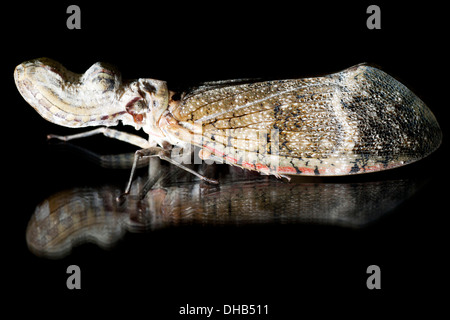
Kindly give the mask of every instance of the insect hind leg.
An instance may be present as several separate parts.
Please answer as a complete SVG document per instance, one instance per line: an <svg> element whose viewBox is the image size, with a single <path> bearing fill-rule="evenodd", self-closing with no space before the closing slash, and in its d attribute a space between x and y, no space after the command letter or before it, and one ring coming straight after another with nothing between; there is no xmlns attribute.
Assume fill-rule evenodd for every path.
<svg viewBox="0 0 450 320"><path fill-rule="evenodd" d="M140 159L145 158L158 157L162 160L168 161L170 163L196 176L202 180L212 184L218 184L218 180L208 178L187 167L181 163L175 160L170 157L170 151L159 147L151 147L149 148L143 149L136 151L133 164L131 171L129 180L126 188L124 193L117 198L117 201L121 202L125 200L125 197L129 194L137 165ZM146 186L149 190L152 186Z"/></svg>

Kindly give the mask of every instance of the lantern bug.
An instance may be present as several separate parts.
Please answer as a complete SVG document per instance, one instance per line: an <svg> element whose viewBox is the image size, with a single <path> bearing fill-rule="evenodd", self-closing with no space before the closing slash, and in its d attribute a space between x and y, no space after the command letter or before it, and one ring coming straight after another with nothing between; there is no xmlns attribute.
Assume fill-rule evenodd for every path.
<svg viewBox="0 0 450 320"><path fill-rule="evenodd" d="M230 80L204 83L183 92L170 91L166 82L147 78L123 81L117 69L105 63L96 63L83 74L72 73L59 63L47 58L41 58L22 63L16 67L14 74L16 86L26 101L45 119L60 126L73 127L103 126L88 132L67 136L52 135L48 137L69 140L99 134L139 146L125 194L129 192L137 160L142 157L158 157L174 164L211 183L218 181L201 175L171 157L171 146L186 148L192 145L200 147L200 158L219 160L224 163L280 177L291 175L317 175L328 176L367 173L398 167L424 158L440 146L442 134L436 119L428 107L404 85L378 68L363 64L321 77L270 81ZM148 133L149 139L112 129L119 121Z"/></svg>

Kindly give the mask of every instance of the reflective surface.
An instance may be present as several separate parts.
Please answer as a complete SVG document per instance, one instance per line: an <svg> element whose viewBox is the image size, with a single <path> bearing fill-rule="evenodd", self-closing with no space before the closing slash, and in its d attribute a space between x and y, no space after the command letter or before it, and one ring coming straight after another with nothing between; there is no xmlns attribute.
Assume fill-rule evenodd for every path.
<svg viewBox="0 0 450 320"><path fill-rule="evenodd" d="M387 316L438 318L447 311L448 255L448 180L449 120L446 41L438 41L448 38L448 13L436 6L412 2L408 6L385 2L381 5L381 30L367 30L366 21L372 15L365 12L372 3L316 2L291 2L252 6L229 3L163 2L146 2L116 6L110 3L86 2L81 3L82 30L67 30L66 25L68 3L20 2L6 3L3 24L5 47L2 68L2 93L6 100L2 105L2 176L3 190L1 271L5 314L23 315L26 319L64 317L118 317L119 312L131 319L202 319L178 315L181 306L211 306L222 308L224 304L269 304L269 315L264 319L288 319L331 318L360 319L369 317L382 319ZM364 61L375 63L406 85L432 109L443 130L443 145L423 161L378 175L308 181L311 188L318 183L337 184L380 183L397 180L410 181L416 191L387 213L361 228L302 222L239 224L182 223L138 232L127 232L128 225L121 225L121 238L112 245L100 247L94 243L75 243L63 257L48 260L49 253L33 254L26 240L27 229L38 205L57 194L74 191L124 190L130 170L106 169L47 143L46 134L69 135L83 131L53 125L42 119L23 99L15 87L13 73L16 64L42 55L63 61L74 71L83 72L95 61L107 61L115 64L130 79L142 76L168 80L171 87L178 85L183 88L197 82L241 78L291 79L335 72ZM93 136L75 143L103 155L136 151L119 142ZM363 217L372 199L365 193L365 198L353 197L360 208L350 202L341 207L336 198L329 204L338 210L353 204L356 213ZM378 265L381 270L381 290L369 290L366 285L369 265ZM70 264L81 268L81 290L69 290L66 285ZM301 203L301 197L276 204L281 208ZM226 167L220 167L217 175L237 177ZM388 203L397 188L393 187L389 193L378 192ZM104 201L78 197L81 204ZM141 168L141 186L146 182L147 169ZM203 194L214 195L214 190L200 185ZM132 225L141 229L138 217L133 217ZM240 191L245 184L239 182L234 185ZM281 188L278 180L273 192ZM217 313L216 318L230 319ZM260 208L270 207L265 201Z"/></svg>
<svg viewBox="0 0 450 320"><path fill-rule="evenodd" d="M28 224L26 237L28 246L35 255L57 258L67 255L73 247L86 242L92 242L104 248L111 248L127 231L138 232L146 232L160 228L197 224L202 226L257 224L316 224L355 228L361 228L385 215L412 195L426 182L422 179L403 178L375 180L371 177L355 180L344 178L340 181L315 178L296 177L290 182L224 165L199 165L195 170L206 171L219 177L220 185L210 185L200 181L176 167L151 158L148 173L134 180L132 192L122 204L116 200L124 190L114 185L105 185L97 187L78 187L53 194L38 205ZM123 156L108 157L108 163L116 166L127 157ZM149 180L155 183L142 199L140 195ZM94 153L90 153L90 157L99 158ZM127 160L134 158L131 152Z"/></svg>

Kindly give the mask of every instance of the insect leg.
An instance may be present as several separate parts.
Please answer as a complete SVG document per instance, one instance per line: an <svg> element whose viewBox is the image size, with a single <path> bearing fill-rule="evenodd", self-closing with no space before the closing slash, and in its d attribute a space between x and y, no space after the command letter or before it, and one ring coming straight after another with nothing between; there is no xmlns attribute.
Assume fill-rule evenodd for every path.
<svg viewBox="0 0 450 320"><path fill-rule="evenodd" d="M74 144L69 143L65 144L59 144L69 151L78 155L85 159L90 161L101 167L111 169L131 169L133 164L134 158L134 152L129 153L115 154L98 154L92 151ZM150 159L142 159L138 162L137 167L140 168L148 165Z"/></svg>
<svg viewBox="0 0 450 320"><path fill-rule="evenodd" d="M128 143L138 146L142 148L149 148L149 142L145 139L139 136L132 134L112 129L106 127L102 127L93 130L77 134L65 136L62 136L50 134L47 137L47 139L57 139L65 141L76 139L83 138L91 136L98 134L102 134L107 137L119 140Z"/></svg>
<svg viewBox="0 0 450 320"><path fill-rule="evenodd" d="M129 194L137 165L139 160L142 158L159 157L159 158L177 166L180 168L185 170L205 181L214 184L218 184L218 180L208 178L204 176L185 166L181 163L172 159L170 156L169 151L159 147L152 147L136 151L135 156L128 183L126 188L124 192L117 200L121 203L123 201L125 196ZM150 188L150 185L145 187Z"/></svg>
<svg viewBox="0 0 450 320"><path fill-rule="evenodd" d="M175 165L184 170L185 170L198 177L202 180L212 184L218 184L218 182L217 180L208 178L185 166L177 161L176 161L169 157L164 154L160 154L162 155L159 155L160 159L165 160Z"/></svg>
<svg viewBox="0 0 450 320"><path fill-rule="evenodd" d="M152 169L156 169L151 174L149 171L149 178L141 189L139 193L139 199L144 199L148 192L154 187L163 188L165 181L173 181L175 177L179 175L179 170L165 170L161 167L159 163L151 163ZM165 169L170 168L169 166Z"/></svg>

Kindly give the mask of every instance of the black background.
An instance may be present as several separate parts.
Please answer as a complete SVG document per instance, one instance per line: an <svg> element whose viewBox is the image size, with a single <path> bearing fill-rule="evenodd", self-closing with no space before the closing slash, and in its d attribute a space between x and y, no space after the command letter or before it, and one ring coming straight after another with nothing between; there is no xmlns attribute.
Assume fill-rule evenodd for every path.
<svg viewBox="0 0 450 320"><path fill-rule="evenodd" d="M442 307L448 282L446 203L448 173L446 155L447 115L448 31L443 8L417 3L392 4L377 2L381 9L381 30L368 30L366 25L368 1L355 4L332 3L307 4L291 1L261 2L158 2L154 1L93 4L80 1L82 30L68 30L66 9L71 3L63 1L57 4L35 3L10 3L2 11L2 97L2 143L3 194L2 231L2 289L6 293L7 308L17 301L16 314L32 313L49 317L123 312L144 317L175 318L181 306L188 304L220 307L224 304L269 304L270 315L265 318L285 319L288 315L302 317L312 313L319 317L326 314L365 317L372 315L431 313ZM389 216L363 230L301 225L282 225L227 227L185 227L165 229L146 234L128 235L113 249L106 252L93 245L80 246L68 257L58 260L49 260L32 255L25 244L25 229L36 205L51 194L67 188L116 180L126 181L129 172L112 172L55 151L48 146L45 137L47 133L69 134L75 131L48 123L26 104L16 89L13 80L13 68L23 61L44 56L50 57L62 63L70 70L81 73L98 60L115 64L126 78L147 77L164 80L175 87L199 81L254 77L283 78L314 76L338 71L362 62L374 63L398 78L427 103L439 121L444 134L444 142L438 152L403 172L414 175L419 171L431 177L431 182ZM131 147L100 137L81 143L101 153L115 153L133 151ZM66 288L66 267L72 264L80 265L82 273L82 290L72 292ZM368 290L366 268L372 264L380 265L382 273L382 290Z"/></svg>

